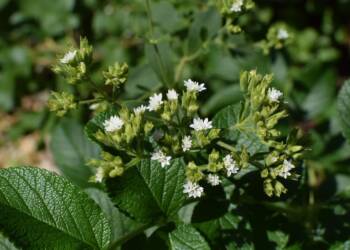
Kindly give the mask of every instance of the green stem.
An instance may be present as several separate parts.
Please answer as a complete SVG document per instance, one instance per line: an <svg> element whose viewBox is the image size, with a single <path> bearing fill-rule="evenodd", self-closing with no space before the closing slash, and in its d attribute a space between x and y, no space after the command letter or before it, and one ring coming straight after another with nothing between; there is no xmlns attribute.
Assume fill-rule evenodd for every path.
<svg viewBox="0 0 350 250"><path fill-rule="evenodd" d="M232 152L236 152L236 149L232 146L222 141L218 141L216 144L219 146L224 148Z"/></svg>

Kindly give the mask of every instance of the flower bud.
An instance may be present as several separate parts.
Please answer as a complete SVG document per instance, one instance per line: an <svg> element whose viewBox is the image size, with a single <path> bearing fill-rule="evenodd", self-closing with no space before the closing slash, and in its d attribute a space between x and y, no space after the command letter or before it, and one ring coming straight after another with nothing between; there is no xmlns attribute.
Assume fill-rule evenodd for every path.
<svg viewBox="0 0 350 250"><path fill-rule="evenodd" d="M56 92L52 92L49 100L48 103L49 110L52 112L55 112L57 116L64 116L69 110L74 109L78 106L77 105L74 100L74 96L72 94L65 92L60 92L62 93Z"/></svg>

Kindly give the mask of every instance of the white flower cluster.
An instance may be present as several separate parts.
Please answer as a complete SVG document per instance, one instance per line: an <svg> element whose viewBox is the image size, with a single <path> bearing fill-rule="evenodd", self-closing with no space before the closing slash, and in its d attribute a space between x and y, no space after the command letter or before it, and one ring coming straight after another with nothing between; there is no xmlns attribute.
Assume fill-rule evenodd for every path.
<svg viewBox="0 0 350 250"><path fill-rule="evenodd" d="M280 97L284 94L280 91L274 88L269 88L267 94L268 98L270 102L279 102Z"/></svg>
<svg viewBox="0 0 350 250"><path fill-rule="evenodd" d="M190 79L184 81L184 84L187 89L187 91L192 92L201 92L205 90L206 90L205 84L203 83L199 84L199 83Z"/></svg>
<svg viewBox="0 0 350 250"><path fill-rule="evenodd" d="M183 192L189 196L191 198L198 198L202 196L204 192L203 186L202 188L198 183L195 183L190 181L186 181L188 182L184 184L184 190Z"/></svg>
<svg viewBox="0 0 350 250"><path fill-rule="evenodd" d="M102 167L98 167L100 168L97 168L95 175L95 180L97 183L101 183L103 181L104 175L104 169Z"/></svg>
<svg viewBox="0 0 350 250"><path fill-rule="evenodd" d="M279 176L284 177L282 178L287 179L287 177L291 175L290 171L294 168L296 167L289 161L288 160L284 160L282 167L279 173Z"/></svg>
<svg viewBox="0 0 350 250"><path fill-rule="evenodd" d="M282 28L280 28L279 30L278 28L277 34L277 38L280 40L285 40L289 38L289 33L287 32L288 31Z"/></svg>
<svg viewBox="0 0 350 250"><path fill-rule="evenodd" d="M185 152L191 149L192 145L192 140L190 136L184 136L184 138L182 140L182 146L183 152Z"/></svg>
<svg viewBox="0 0 350 250"><path fill-rule="evenodd" d="M213 128L212 123L212 121L209 121L208 118L203 119L199 118L195 118L194 117L193 122L190 126L192 128L196 131L208 130L209 129Z"/></svg>
<svg viewBox="0 0 350 250"><path fill-rule="evenodd" d="M105 131L110 132L114 132L119 130L123 127L124 123L124 121L119 117L115 115L113 116L112 116L107 120L103 123Z"/></svg>
<svg viewBox="0 0 350 250"><path fill-rule="evenodd" d="M172 156L166 156L163 152L159 150L159 151L153 153L151 157L151 160L158 161L161 165L162 169L163 168L170 165L171 157Z"/></svg>
<svg viewBox="0 0 350 250"><path fill-rule="evenodd" d="M225 169L226 169L227 175L229 178L232 174L236 174L239 170L239 169L236 162L232 157L231 155L226 155L223 160Z"/></svg>
<svg viewBox="0 0 350 250"><path fill-rule="evenodd" d="M147 106L143 105L141 105L135 108L133 109L135 110L133 110L136 115L141 114L142 114L147 110Z"/></svg>
<svg viewBox="0 0 350 250"><path fill-rule="evenodd" d="M169 101L174 101L178 100L178 93L173 89L169 90L168 89L167 96L167 97Z"/></svg>
<svg viewBox="0 0 350 250"><path fill-rule="evenodd" d="M77 53L77 50L73 50L68 52L64 55L64 57L60 59L60 62L63 64L67 64L71 62L75 57Z"/></svg>
<svg viewBox="0 0 350 250"><path fill-rule="evenodd" d="M163 98L162 94L161 93L159 94L154 94L154 95L150 97L149 101L148 110L151 111L155 111L159 109L163 103L162 97Z"/></svg>
<svg viewBox="0 0 350 250"><path fill-rule="evenodd" d="M213 174L209 174L207 178L207 180L210 185L215 186L219 185L221 182L221 181L218 175Z"/></svg>
<svg viewBox="0 0 350 250"><path fill-rule="evenodd" d="M231 12L241 12L242 10L243 4L243 0L235 0L235 1L232 5L230 9Z"/></svg>

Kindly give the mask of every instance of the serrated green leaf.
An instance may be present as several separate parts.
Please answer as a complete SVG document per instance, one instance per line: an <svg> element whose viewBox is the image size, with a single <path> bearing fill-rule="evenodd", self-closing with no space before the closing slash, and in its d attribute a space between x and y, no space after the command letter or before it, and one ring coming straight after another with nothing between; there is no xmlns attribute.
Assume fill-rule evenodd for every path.
<svg viewBox="0 0 350 250"><path fill-rule="evenodd" d="M350 143L350 80L349 80L344 83L344 85L339 94L337 102L337 108L339 116L343 134L347 139Z"/></svg>
<svg viewBox="0 0 350 250"><path fill-rule="evenodd" d="M0 233L0 249L3 250L18 250L18 248L16 248L14 244L10 242L7 238Z"/></svg>
<svg viewBox="0 0 350 250"><path fill-rule="evenodd" d="M89 185L88 181L90 176L93 174L92 170L86 165L87 161L93 158L97 158L99 154L99 147L88 139L85 134L82 126L75 121L71 120L64 120L54 129L50 145L56 165L62 173L65 176L74 183L82 187L85 187Z"/></svg>
<svg viewBox="0 0 350 250"><path fill-rule="evenodd" d="M151 221L161 217L170 217L175 216L178 211L182 206L186 196L183 193L183 185L185 181L185 164L182 159L176 159L171 162L171 165L164 168L161 167L159 163L148 160L144 160L136 167L134 167L125 172L123 176L118 178L112 179L108 182L108 188L111 193L112 199L122 211L124 211L140 221Z"/></svg>
<svg viewBox="0 0 350 250"><path fill-rule="evenodd" d="M110 223L111 227L112 234L111 239L112 244L118 241L122 241L132 235L140 229L144 228L144 224L137 222L128 217L118 210L114 205L110 199L107 194L100 190L95 188L89 188L85 190L89 195L101 208L105 214Z"/></svg>
<svg viewBox="0 0 350 250"><path fill-rule="evenodd" d="M106 249L110 241L111 233L110 227L106 217L98 206L83 192L65 179L47 171L42 169L27 167L17 167L0 170L0 227L17 245L26 249Z"/></svg>
<svg viewBox="0 0 350 250"><path fill-rule="evenodd" d="M244 132L234 129L234 125L238 122L241 111L241 104L235 104L226 107L220 111L214 116L213 123L216 128L224 129L224 137L228 140L236 142L236 147L239 151L243 147L247 148L247 149L250 154L254 154L258 152L264 152L268 150L268 147L262 143L258 136L253 133L248 132Z"/></svg>
<svg viewBox="0 0 350 250"><path fill-rule="evenodd" d="M210 248L207 242L206 241L196 229L190 225L180 224L182 225L178 225L176 229L169 234L170 248L170 249L175 250L210 250Z"/></svg>

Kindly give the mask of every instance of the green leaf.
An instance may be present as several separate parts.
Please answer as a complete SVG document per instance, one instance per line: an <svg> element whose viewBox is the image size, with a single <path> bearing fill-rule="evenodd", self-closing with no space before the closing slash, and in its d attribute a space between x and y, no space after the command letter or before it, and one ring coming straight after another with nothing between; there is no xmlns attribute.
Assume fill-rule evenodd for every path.
<svg viewBox="0 0 350 250"><path fill-rule="evenodd" d="M110 191L113 198L112 199L122 211L124 211L140 221L151 221L163 217L170 217L175 216L185 200L185 196L183 193L183 185L185 181L185 164L182 159L176 159L172 161L171 165L164 168L161 167L159 163L148 160L144 160L136 167L131 168L125 172L123 176L118 178L112 179L108 182L108 188Z"/></svg>
<svg viewBox="0 0 350 250"><path fill-rule="evenodd" d="M286 249L287 244L288 244L289 237L290 236L281 231L269 231L267 232L268 238L269 240L275 242L277 246L276 249L277 250L279 249L280 250Z"/></svg>
<svg viewBox="0 0 350 250"><path fill-rule="evenodd" d="M53 130L52 139L50 145L54 158L55 163L63 174L65 176L74 183L82 187L85 187L89 185L88 180L93 173L91 169L85 164L92 158L97 158L99 154L99 146L87 139L82 126L73 120L64 120Z"/></svg>
<svg viewBox="0 0 350 250"><path fill-rule="evenodd" d="M247 148L247 149L250 154L254 154L260 152L264 152L268 150L268 147L262 143L258 136L253 133L240 131L233 126L238 122L241 111L241 104L235 104L226 107L220 111L214 116L213 123L216 128L224 129L224 137L228 140L236 142L235 147L239 150L243 148L243 147Z"/></svg>
<svg viewBox="0 0 350 250"><path fill-rule="evenodd" d="M339 116L343 134L347 139L350 143L350 80L346 81L339 94L337 102L337 108Z"/></svg>
<svg viewBox="0 0 350 250"><path fill-rule="evenodd" d="M343 243L339 242L335 244L332 246L331 246L330 250L350 250L350 240L344 242Z"/></svg>
<svg viewBox="0 0 350 250"><path fill-rule="evenodd" d="M180 15L179 15L177 11L172 4L167 1L164 1L152 4L152 17L154 22L165 31L171 33L175 32L183 28L183 22Z"/></svg>
<svg viewBox="0 0 350 250"><path fill-rule="evenodd" d="M210 248L208 244L198 231L193 227L190 225L180 224L182 225L178 225L176 229L169 234L170 248L170 249L175 250L210 250Z"/></svg>
<svg viewBox="0 0 350 250"><path fill-rule="evenodd" d="M157 76L160 82L165 86L169 87L173 86L174 82L174 57L171 49L168 43L163 42L159 42L155 44L147 44L145 47L145 52L147 60L150 65Z"/></svg>
<svg viewBox="0 0 350 250"><path fill-rule="evenodd" d="M0 233L0 249L5 250L16 250L19 249L15 247L13 243L12 243L4 236Z"/></svg>
<svg viewBox="0 0 350 250"><path fill-rule="evenodd" d="M106 249L110 241L111 230L107 219L99 207L83 192L65 179L47 171L42 169L27 167L16 167L7 169L0 170L0 227L17 245L26 249Z"/></svg>
<svg viewBox="0 0 350 250"><path fill-rule="evenodd" d="M143 229L145 225L135 221L128 217L118 210L114 205L110 199L107 194L98 189L94 188L89 188L85 190L89 195L101 208L105 214L111 226L112 235L111 240L112 243L117 242L121 242L127 238L131 235L133 235L141 229Z"/></svg>

